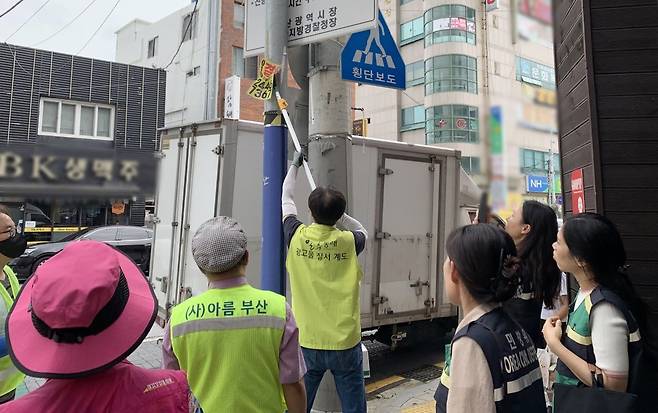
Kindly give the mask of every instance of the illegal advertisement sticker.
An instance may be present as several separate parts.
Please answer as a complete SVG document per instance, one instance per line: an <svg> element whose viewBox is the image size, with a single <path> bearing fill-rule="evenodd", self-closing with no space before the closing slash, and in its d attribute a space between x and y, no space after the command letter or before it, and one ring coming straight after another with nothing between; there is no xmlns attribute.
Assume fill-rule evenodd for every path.
<svg viewBox="0 0 658 413"><path fill-rule="evenodd" d="M263 58L260 63L259 76L251 86L248 92L248 95L254 98L262 100L268 100L272 97L274 86L274 75L279 71L279 66Z"/></svg>

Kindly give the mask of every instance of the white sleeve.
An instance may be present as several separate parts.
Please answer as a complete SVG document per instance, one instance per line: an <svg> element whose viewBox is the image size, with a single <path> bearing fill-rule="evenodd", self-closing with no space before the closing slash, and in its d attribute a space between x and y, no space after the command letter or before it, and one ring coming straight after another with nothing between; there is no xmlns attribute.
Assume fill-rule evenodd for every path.
<svg viewBox="0 0 658 413"><path fill-rule="evenodd" d="M609 302L602 302L593 307L590 317L590 323L593 349L596 360L596 366L605 372L608 376L619 376L623 377L628 375L629 368L628 345L628 325L621 311Z"/></svg>
<svg viewBox="0 0 658 413"><path fill-rule="evenodd" d="M282 217L285 222L286 217L293 215L296 216L297 214L297 209L293 198L298 169L295 165L290 166L290 167L283 183L282 192Z"/></svg>
<svg viewBox="0 0 658 413"><path fill-rule="evenodd" d="M357 231L363 233L367 240L368 236L368 232L359 221L345 213L344 213L342 217L336 222L336 228L347 231Z"/></svg>

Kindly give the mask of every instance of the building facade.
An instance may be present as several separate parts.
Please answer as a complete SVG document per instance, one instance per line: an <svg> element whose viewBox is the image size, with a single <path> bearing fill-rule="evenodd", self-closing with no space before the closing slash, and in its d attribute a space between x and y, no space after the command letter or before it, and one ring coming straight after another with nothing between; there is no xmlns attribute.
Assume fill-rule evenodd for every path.
<svg viewBox="0 0 658 413"><path fill-rule="evenodd" d="M355 105L365 109L365 116L369 118L368 135L375 138L397 139L405 142L445 146L462 150L464 167L481 185L486 182L491 128L489 122L492 108L500 108L505 168L510 193L522 194L524 198L547 201L550 160L558 178L560 169L558 156L555 81L551 28L552 18L550 0L496 0L486 11L484 2L472 0L379 0L380 8L399 46L407 67L407 90L401 91L358 85L355 89ZM554 190L560 193L560 179L553 179Z"/></svg>
<svg viewBox="0 0 658 413"><path fill-rule="evenodd" d="M210 120L223 116L226 79L235 76L239 77L239 106L241 119L263 122L263 102L251 97L246 93L258 72L258 57L244 58L243 48L244 40L245 8L243 1L223 0L216 2L200 2L195 6L194 2L182 9L156 22L146 22L142 20L135 20L116 31L116 60L125 63L167 69L167 94L165 108L165 124L169 127L197 120Z"/></svg>
<svg viewBox="0 0 658 413"><path fill-rule="evenodd" d="M155 191L155 152L159 146L158 128L164 126L164 103L166 76L165 71L4 44L0 45L0 168L0 202L12 207L26 223L26 229L40 240L56 239L82 227L116 224L144 225L145 197Z"/></svg>
<svg viewBox="0 0 658 413"><path fill-rule="evenodd" d="M658 12L658 3L650 0L639 0L631 2L596 2L585 0L558 1L554 6L557 77L559 104L560 143L563 167L565 211L568 216L584 211L604 214L616 225L622 236L629 266L627 271L637 291L650 308L648 325L658 334L658 278L656 274L658 243L658 97L658 28L655 23Z"/></svg>

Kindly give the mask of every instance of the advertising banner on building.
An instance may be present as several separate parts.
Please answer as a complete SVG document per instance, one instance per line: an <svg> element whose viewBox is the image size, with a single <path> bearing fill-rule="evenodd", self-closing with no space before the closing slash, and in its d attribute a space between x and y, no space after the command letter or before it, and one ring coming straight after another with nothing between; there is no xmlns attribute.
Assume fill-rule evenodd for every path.
<svg viewBox="0 0 658 413"><path fill-rule="evenodd" d="M240 107L241 103L240 88L240 77L236 76L232 76L225 79L224 110L224 119L240 120Z"/></svg>
<svg viewBox="0 0 658 413"><path fill-rule="evenodd" d="M520 0L517 2L516 25L516 31L519 38L540 44L552 48L553 46L551 0Z"/></svg>
<svg viewBox="0 0 658 413"><path fill-rule="evenodd" d="M557 133L557 110L553 108L531 104L526 104L520 103L517 108L518 118L518 124L522 127L540 132L553 133Z"/></svg>
<svg viewBox="0 0 658 413"><path fill-rule="evenodd" d="M147 151L120 151L110 148L84 148L40 143L32 145L17 145L0 149L0 196L11 197L65 198L88 199L112 199L137 196L149 196L154 194L157 168L156 153Z"/></svg>
<svg viewBox="0 0 658 413"><path fill-rule="evenodd" d="M526 189L528 193L549 193L549 188L552 184L552 193L561 193L561 180L560 176L556 175L554 177L551 184L548 176L538 175L526 175Z"/></svg>
<svg viewBox="0 0 658 413"><path fill-rule="evenodd" d="M507 184L505 174L504 149L502 126L502 108L499 106L492 106L490 112L489 120L490 124L490 146L491 178L490 186L491 190L492 206L494 211L502 210L506 207L507 193Z"/></svg>

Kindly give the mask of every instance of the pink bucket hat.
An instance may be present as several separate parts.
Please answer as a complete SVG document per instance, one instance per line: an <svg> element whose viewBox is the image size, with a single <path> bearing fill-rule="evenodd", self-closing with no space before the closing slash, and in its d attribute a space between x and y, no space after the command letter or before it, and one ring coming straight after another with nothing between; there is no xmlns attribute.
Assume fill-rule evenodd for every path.
<svg viewBox="0 0 658 413"><path fill-rule="evenodd" d="M7 339L11 358L19 369L30 376L48 378L75 378L93 374L109 368L123 360L136 349L149 332L157 313L157 302L150 284L136 264L121 252L103 243L92 241L78 241L70 244L59 253L39 267L33 276L26 282L8 316L7 323Z"/></svg>

